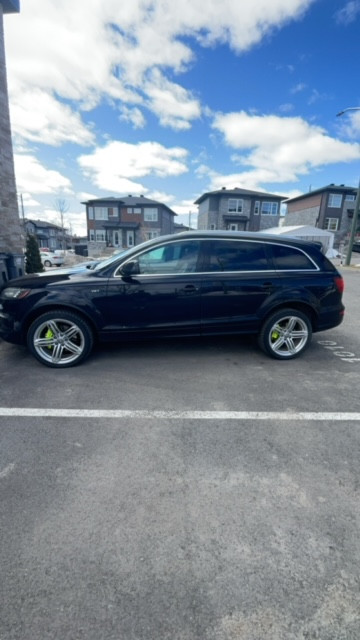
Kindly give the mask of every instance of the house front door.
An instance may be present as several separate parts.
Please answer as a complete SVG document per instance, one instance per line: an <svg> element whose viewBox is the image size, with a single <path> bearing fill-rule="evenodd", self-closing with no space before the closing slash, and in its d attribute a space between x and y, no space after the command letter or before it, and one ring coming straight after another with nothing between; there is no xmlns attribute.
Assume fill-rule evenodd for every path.
<svg viewBox="0 0 360 640"><path fill-rule="evenodd" d="M132 230L127 230L126 235L126 241L127 247L131 247L134 246L134 231Z"/></svg>

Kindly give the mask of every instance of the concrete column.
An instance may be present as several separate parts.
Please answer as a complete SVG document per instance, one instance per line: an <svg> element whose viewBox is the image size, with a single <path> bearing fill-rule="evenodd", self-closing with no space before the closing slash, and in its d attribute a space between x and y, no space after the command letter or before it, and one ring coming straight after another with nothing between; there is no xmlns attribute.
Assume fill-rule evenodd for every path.
<svg viewBox="0 0 360 640"><path fill-rule="evenodd" d="M23 268L22 260L24 243L23 232L19 217L18 202L16 189L9 109L6 71L3 20L3 6L0 0L0 252L8 256L8 269L10 278L20 274Z"/></svg>

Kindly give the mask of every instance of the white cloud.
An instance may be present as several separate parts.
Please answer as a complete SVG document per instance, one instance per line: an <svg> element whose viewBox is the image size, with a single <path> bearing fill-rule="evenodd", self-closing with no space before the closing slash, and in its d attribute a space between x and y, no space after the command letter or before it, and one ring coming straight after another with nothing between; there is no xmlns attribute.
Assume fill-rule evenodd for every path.
<svg viewBox="0 0 360 640"><path fill-rule="evenodd" d="M288 113L294 110L294 105L291 103L284 103L279 106L279 111L283 113Z"/></svg>
<svg viewBox="0 0 360 640"><path fill-rule="evenodd" d="M349 24L355 21L360 13L360 0L352 0L348 2L347 1L346 5L335 13L335 19L338 24L347 26Z"/></svg>
<svg viewBox="0 0 360 640"><path fill-rule="evenodd" d="M169 176L176 176L188 171L185 162L187 155L187 151L179 147L167 148L155 142L145 142L133 144L115 141L109 143L104 147L98 148L91 154L79 156L78 161L80 166L86 176L91 178L98 187L116 192L143 193L148 190L140 183L132 180L142 178L148 175L155 175L162 178Z"/></svg>
<svg viewBox="0 0 360 640"><path fill-rule="evenodd" d="M221 176L222 184L228 187L230 179L234 187L234 181L249 185L253 188L260 183L289 182L296 181L300 175L304 175L314 168L333 163L351 161L360 158L360 145L353 143L346 143L329 136L325 130L320 127L311 125L299 117L281 117L273 115L264 116L250 115L244 112L220 114L214 119L213 127L221 132L227 145L238 150L242 150L242 154L237 158L240 163L248 168L244 171L228 177L228 184L225 183L226 178ZM218 184L218 177L214 180Z"/></svg>
<svg viewBox="0 0 360 640"><path fill-rule="evenodd" d="M129 108L124 105L121 109L120 121L121 120L131 123L135 129L145 127L146 121L142 112L139 108L135 107L133 108Z"/></svg>
<svg viewBox="0 0 360 640"><path fill-rule="evenodd" d="M305 83L298 83L293 87L291 88L290 93L293 94L299 93L305 90L307 86Z"/></svg>
<svg viewBox="0 0 360 640"><path fill-rule="evenodd" d="M186 129L190 128L192 120L201 116L201 108L198 100L191 98L190 93L178 85L168 81L158 70L154 70L145 86L145 89L149 99L148 104L151 110L158 116L160 123L164 126L169 126L175 129Z"/></svg>
<svg viewBox="0 0 360 640"><path fill-rule="evenodd" d="M30 155L14 154L16 180L18 192L28 192L32 194L56 194L60 192L68 194L72 193L70 180L57 171L48 169L39 162L36 157Z"/></svg>
<svg viewBox="0 0 360 640"><path fill-rule="evenodd" d="M13 133L26 140L57 146L66 142L70 142L86 146L94 143L94 135L82 122L79 114L73 112L71 108L55 99L51 94L39 89L26 87L14 93L11 115Z"/></svg>
<svg viewBox="0 0 360 640"><path fill-rule="evenodd" d="M20 134L32 140L41 138L42 123L36 106L29 111L29 118L21 119L21 97L33 93L35 86L44 102L43 92L48 93L50 108L46 123L50 143L57 144L67 140L72 126L66 127L64 120L64 107L72 122L78 118L73 134L79 144L88 144L91 140L91 134L82 123L73 105L55 107L53 101L63 99L78 102L80 109L92 109L106 97L131 106L147 105L159 118L161 124L179 129L188 128L192 120L200 116L200 104L188 91L172 81L165 74L180 73L192 63L194 56L191 46L191 38L204 46L213 46L218 43L227 44L236 52L246 51L274 29L284 26L288 21L300 18L314 0L254 0L250 3L241 3L237 0L207 0L205 11L203 0L183 0L180 4L170 0L133 0L127 3L116 0L59 0L53 3L46 0L28 0L23 3L21 13L6 21L7 62L11 104ZM134 111L133 116L140 122L139 112Z"/></svg>
<svg viewBox="0 0 360 640"><path fill-rule="evenodd" d="M358 111L348 112L339 122L339 134L345 137L353 139L358 140L360 136L360 110L356 110Z"/></svg>
<svg viewBox="0 0 360 640"><path fill-rule="evenodd" d="M40 202L33 197L32 194L28 193L24 192L26 193L21 193L23 205L24 207L25 215L26 217L26 211L28 207L41 207ZM20 201L19 207L21 211L21 199Z"/></svg>

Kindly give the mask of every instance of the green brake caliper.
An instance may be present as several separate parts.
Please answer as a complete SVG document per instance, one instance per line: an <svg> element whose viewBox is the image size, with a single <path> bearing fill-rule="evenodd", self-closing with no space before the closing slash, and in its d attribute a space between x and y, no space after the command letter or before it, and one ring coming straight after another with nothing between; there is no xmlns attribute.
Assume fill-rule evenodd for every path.
<svg viewBox="0 0 360 640"><path fill-rule="evenodd" d="M47 331L46 330L45 338L50 340L51 339L54 337L54 333L53 332L49 327ZM48 349L52 349L53 348L52 345L48 345L47 347Z"/></svg>
<svg viewBox="0 0 360 640"><path fill-rule="evenodd" d="M275 330L273 331L272 331L271 335L271 339L274 341L276 341L280 336L279 332Z"/></svg>

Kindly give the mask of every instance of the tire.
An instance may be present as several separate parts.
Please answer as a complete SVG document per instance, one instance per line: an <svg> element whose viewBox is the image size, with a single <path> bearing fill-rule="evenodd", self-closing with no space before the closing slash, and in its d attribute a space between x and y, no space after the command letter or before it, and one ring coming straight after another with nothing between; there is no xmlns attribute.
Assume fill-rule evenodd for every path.
<svg viewBox="0 0 360 640"><path fill-rule="evenodd" d="M45 260L44 262L44 266L49 267L53 266L52 265L52 264L49 260Z"/></svg>
<svg viewBox="0 0 360 640"><path fill-rule="evenodd" d="M258 337L258 342L261 349L271 357L276 359L283 360L294 359L304 352L311 340L312 334L312 329L309 317L304 313L295 309L285 308L274 313L265 320Z"/></svg>
<svg viewBox="0 0 360 640"><path fill-rule="evenodd" d="M77 314L69 311L58 309L43 314L35 319L28 330L27 339L27 344L30 351L41 363L49 367L56 368L65 368L77 365L84 361L88 356L92 349L94 339L92 330L89 324Z"/></svg>

